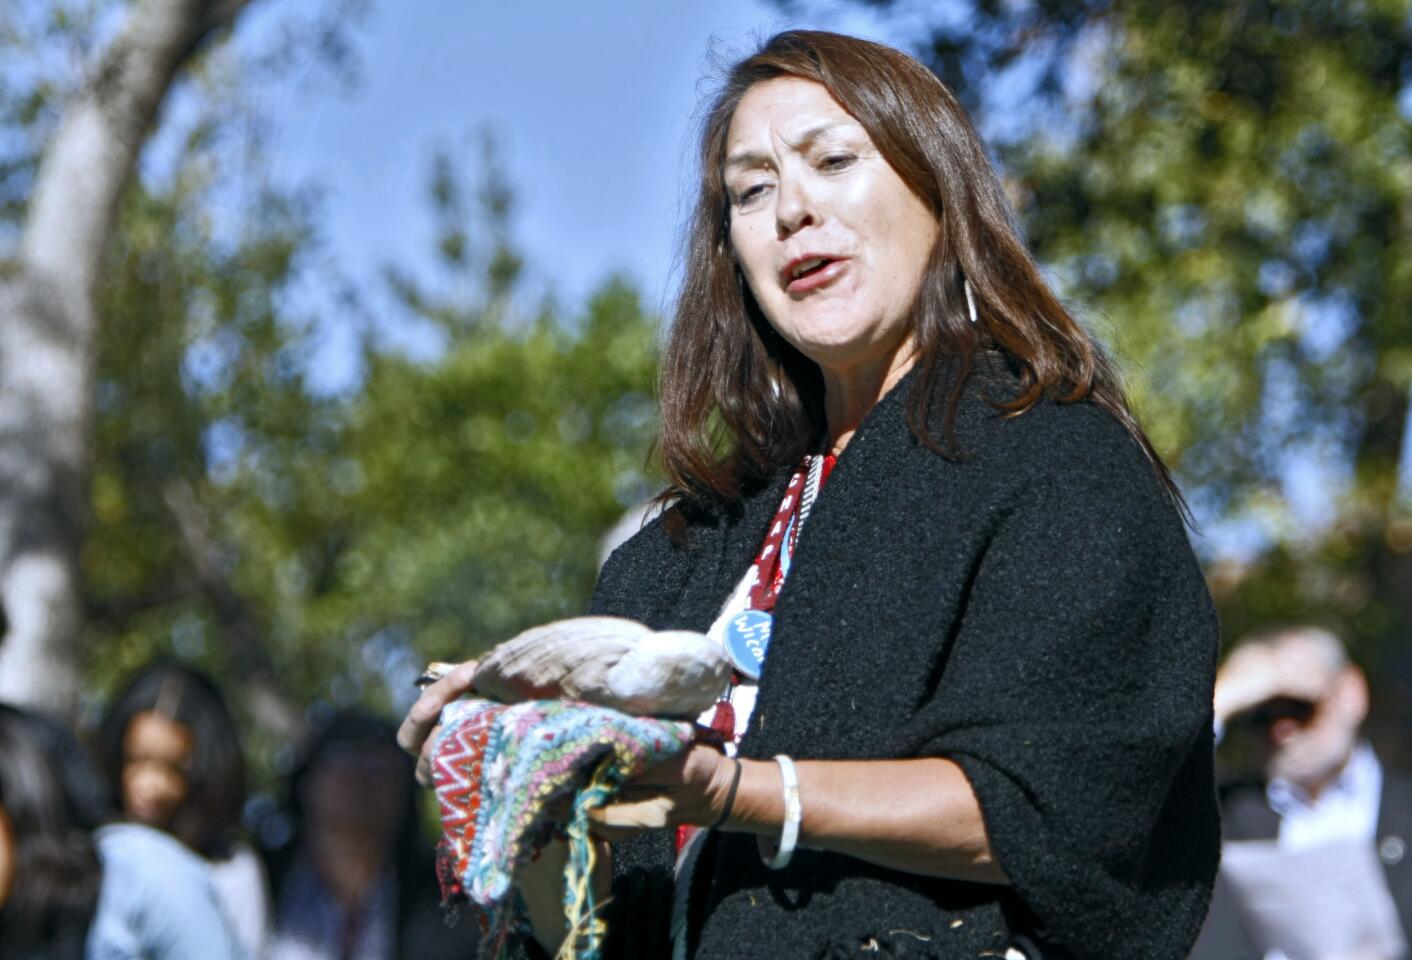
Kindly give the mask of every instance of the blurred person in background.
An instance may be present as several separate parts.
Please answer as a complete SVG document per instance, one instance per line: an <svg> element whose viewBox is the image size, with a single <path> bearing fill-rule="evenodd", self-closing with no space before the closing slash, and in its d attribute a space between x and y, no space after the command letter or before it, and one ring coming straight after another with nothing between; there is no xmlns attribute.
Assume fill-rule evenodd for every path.
<svg viewBox="0 0 1412 960"><path fill-rule="evenodd" d="M431 843L420 828L412 760L398 749L391 726L370 715L351 711L338 713L311 739L287 786L289 840L269 858L275 893L274 930L266 956L270 960L466 960L477 954L478 931L469 921L450 928L443 917Z"/></svg>
<svg viewBox="0 0 1412 960"><path fill-rule="evenodd" d="M144 826L129 823L99 826L104 814L101 783L75 738L59 724L0 705L0 959L11 960L234 960L245 957L216 901L206 864L173 838Z"/></svg>
<svg viewBox="0 0 1412 960"><path fill-rule="evenodd" d="M1367 845L1380 864L1376 897L1390 900L1405 941L1412 938L1412 867L1407 844L1412 838L1412 780L1382 766L1360 730L1370 708L1366 675L1348 657L1343 642L1330 631L1311 626L1293 626L1249 635L1234 649L1218 672L1214 703L1218 739L1225 742L1227 733L1248 733L1262 775L1223 786L1221 793L1226 858L1207 922L1191 957L1198 960L1284 960L1285 952L1264 946L1247 902L1255 898L1231 872L1243 844L1265 842L1291 875L1298 869L1293 858L1349 841ZM1316 875L1325 895L1344 896L1348 891L1331 888L1340 881ZM1354 953L1339 956L1389 956L1385 953Z"/></svg>
<svg viewBox="0 0 1412 960"><path fill-rule="evenodd" d="M98 758L123 819L168 832L208 862L219 901L248 955L257 956L269 931L268 887L261 861L251 846L241 840L240 818L246 792L246 765L238 730L218 685L205 674L174 662L158 660L139 671L112 702L95 738Z"/></svg>

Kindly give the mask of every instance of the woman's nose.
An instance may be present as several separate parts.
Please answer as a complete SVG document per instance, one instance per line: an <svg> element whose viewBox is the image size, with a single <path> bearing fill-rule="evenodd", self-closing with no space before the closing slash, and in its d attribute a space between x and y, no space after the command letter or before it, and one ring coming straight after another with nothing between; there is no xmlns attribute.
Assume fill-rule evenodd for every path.
<svg viewBox="0 0 1412 960"><path fill-rule="evenodd" d="M806 226L817 224L817 217L811 197L802 182L793 178L782 178L777 188L776 216L778 238L784 240Z"/></svg>
<svg viewBox="0 0 1412 960"><path fill-rule="evenodd" d="M170 794L174 792L167 779L156 773L143 773L133 778L131 788L133 795L143 801L149 801L163 800Z"/></svg>

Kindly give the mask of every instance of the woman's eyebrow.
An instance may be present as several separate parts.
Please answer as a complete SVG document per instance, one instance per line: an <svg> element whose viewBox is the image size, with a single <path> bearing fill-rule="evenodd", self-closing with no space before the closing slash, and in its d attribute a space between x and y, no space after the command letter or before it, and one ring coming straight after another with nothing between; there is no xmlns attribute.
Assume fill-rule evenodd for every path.
<svg viewBox="0 0 1412 960"><path fill-rule="evenodd" d="M795 140L786 142L791 148L803 151L821 137L838 129L859 126L853 119L841 119L828 121L808 129ZM725 159L724 168L726 172L739 168L748 168L766 165L772 160L765 152L747 150L732 154Z"/></svg>
<svg viewBox="0 0 1412 960"><path fill-rule="evenodd" d="M806 149L823 136L841 129L859 126L856 121L849 119L839 119L820 124L806 131L794 141L788 144L793 148L801 151Z"/></svg>
<svg viewBox="0 0 1412 960"><path fill-rule="evenodd" d="M771 158L768 154L758 151L741 151L727 158L724 164L724 171L728 173L736 169L744 169L765 166L771 162Z"/></svg>

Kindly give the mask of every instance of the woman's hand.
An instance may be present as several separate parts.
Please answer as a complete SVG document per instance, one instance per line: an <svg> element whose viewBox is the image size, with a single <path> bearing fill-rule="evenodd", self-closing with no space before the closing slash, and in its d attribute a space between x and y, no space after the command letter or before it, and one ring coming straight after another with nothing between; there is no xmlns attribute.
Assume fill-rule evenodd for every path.
<svg viewBox="0 0 1412 960"><path fill-rule="evenodd" d="M398 731L397 740L402 749L418 757L416 776L419 783L426 788L432 786L430 762L430 751L440 727L440 715L445 706L470 691L478 661L466 661L457 666L441 679L427 686L408 712Z"/></svg>
<svg viewBox="0 0 1412 960"><path fill-rule="evenodd" d="M525 902L536 939L551 955L555 954L566 935L563 905L563 875L567 859L567 844L556 839L548 844L537 859L525 865L517 883ZM440 727L440 716L445 706L472 690L477 661L468 661L458 665L441 679L427 686L408 712L397 734L398 743L406 751L418 757L417 780L424 786L431 786L430 753ZM605 843L596 846L596 860L592 882L599 901L606 899L610 891L612 870L611 852Z"/></svg>
<svg viewBox="0 0 1412 960"><path fill-rule="evenodd" d="M696 742L681 754L651 768L625 786L615 803L590 812L595 834L610 841L618 841L645 831L682 825L707 826L715 823L724 809L735 772L735 760L725 757L717 748Z"/></svg>

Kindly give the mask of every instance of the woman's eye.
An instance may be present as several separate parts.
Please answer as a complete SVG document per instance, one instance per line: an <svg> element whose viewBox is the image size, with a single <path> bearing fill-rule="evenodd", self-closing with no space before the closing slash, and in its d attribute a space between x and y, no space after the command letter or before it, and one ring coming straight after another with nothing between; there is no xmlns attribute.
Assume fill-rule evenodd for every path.
<svg viewBox="0 0 1412 960"><path fill-rule="evenodd" d="M820 165L826 169L841 169L850 165L856 159L855 155L849 154L831 154L824 157Z"/></svg>
<svg viewBox="0 0 1412 960"><path fill-rule="evenodd" d="M748 203L762 195L769 186L762 183L750 186L739 192L737 196L737 205L744 205Z"/></svg>

